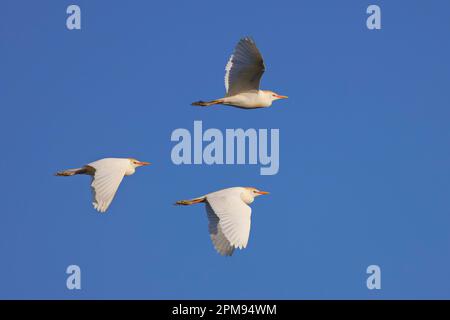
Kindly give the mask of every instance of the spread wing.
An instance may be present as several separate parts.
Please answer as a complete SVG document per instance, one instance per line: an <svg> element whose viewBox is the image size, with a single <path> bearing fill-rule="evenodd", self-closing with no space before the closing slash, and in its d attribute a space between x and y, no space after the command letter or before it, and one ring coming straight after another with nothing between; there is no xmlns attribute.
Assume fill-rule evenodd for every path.
<svg viewBox="0 0 450 320"><path fill-rule="evenodd" d="M226 96L232 96L242 92L254 90L258 90L260 85L260 80L265 70L265 67L263 59L253 39L247 37L240 40L236 46L234 52L231 56L226 66L225 80Z"/></svg>
<svg viewBox="0 0 450 320"><path fill-rule="evenodd" d="M222 255L231 256L234 250L234 246L232 246L224 234L219 224L220 218L217 216L209 203L206 203L206 209L209 223L208 227L211 239L216 250Z"/></svg>
<svg viewBox="0 0 450 320"><path fill-rule="evenodd" d="M103 213L107 210L113 199L126 172L126 163L117 159L105 159L89 164L89 166L94 168L95 172L93 176L91 186L93 198L93 205L96 210Z"/></svg>
<svg viewBox="0 0 450 320"><path fill-rule="evenodd" d="M228 191L210 195L206 197L207 202L206 207L209 224L209 232L214 246L219 253L223 255L231 255L235 248L246 248L248 241L250 232L251 218L251 208L241 200L240 192L236 191Z"/></svg>

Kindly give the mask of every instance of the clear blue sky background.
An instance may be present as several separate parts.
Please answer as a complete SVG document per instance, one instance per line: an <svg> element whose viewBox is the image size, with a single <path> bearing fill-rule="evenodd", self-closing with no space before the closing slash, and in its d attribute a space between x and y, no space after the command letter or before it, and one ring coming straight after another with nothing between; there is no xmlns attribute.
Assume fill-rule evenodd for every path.
<svg viewBox="0 0 450 320"><path fill-rule="evenodd" d="M0 136L2 177L0 184L0 298L289 298L450 298L450 89L449 1L233 1L76 1L2 1L0 7ZM194 120L202 120L205 128L280 128L280 173L274 176L259 176L259 166L175 166L170 160L171 132L178 127L192 129ZM248 248L227 259L216 254L207 233L207 220L202 206L173 207L174 200L197 196L226 187L253 185L272 193L254 202L252 229ZM244 35L253 35L268 65L261 86L291 97L267 109L248 111L225 107L197 108L189 106L192 101L222 96L224 66L236 42ZM52 173L110 156L136 158L155 163L126 178L108 212L103 216L92 209L88 177L56 178ZM82 31L67 31L65 24L67 7L71 2L82 6ZM374 2L382 7L382 31L369 31L366 27L366 7ZM370 292L366 287L366 266L373 264L382 266L382 290ZM67 291L65 269L72 263L82 268L82 291Z"/></svg>

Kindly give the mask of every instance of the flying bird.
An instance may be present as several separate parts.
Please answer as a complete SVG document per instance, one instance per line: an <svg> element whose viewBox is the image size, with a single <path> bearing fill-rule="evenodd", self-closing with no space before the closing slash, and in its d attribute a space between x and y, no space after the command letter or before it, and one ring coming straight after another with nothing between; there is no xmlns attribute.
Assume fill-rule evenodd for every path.
<svg viewBox="0 0 450 320"><path fill-rule="evenodd" d="M252 38L246 37L240 40L236 46L234 52L229 59L225 69L225 81L226 95L222 98L209 101L198 101L191 104L195 106L209 106L219 104L223 104L245 109L249 109L262 108L271 106L274 100L289 98L286 96L280 95L272 91L259 89L261 78L265 70L264 62L261 54Z"/></svg>
<svg viewBox="0 0 450 320"><path fill-rule="evenodd" d="M131 158L106 158L87 164L81 168L64 170L56 173L55 176L71 176L81 174L92 176L91 191L92 189L93 200L92 204L97 211L103 213L107 210L115 195L124 176L128 176L134 174L137 167L145 166L151 164L148 162L144 162Z"/></svg>
<svg viewBox="0 0 450 320"><path fill-rule="evenodd" d="M211 240L217 252L224 256L231 256L236 247L240 249L246 248L249 239L251 219L251 209L249 205L253 202L255 197L269 193L252 187L232 187L207 194L201 197L188 200L181 200L176 202L177 205L190 205L200 203L205 203L206 207L207 216L209 223L208 227Z"/></svg>

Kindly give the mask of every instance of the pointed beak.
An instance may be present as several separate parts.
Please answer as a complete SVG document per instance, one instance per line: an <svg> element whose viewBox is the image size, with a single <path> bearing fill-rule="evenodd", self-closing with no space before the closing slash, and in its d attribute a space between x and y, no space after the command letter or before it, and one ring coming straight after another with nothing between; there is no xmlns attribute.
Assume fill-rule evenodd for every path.
<svg viewBox="0 0 450 320"><path fill-rule="evenodd" d="M289 97L287 96L279 95L275 96L279 99L286 99Z"/></svg>
<svg viewBox="0 0 450 320"><path fill-rule="evenodd" d="M141 166L146 166L152 164L149 162L138 162L138 165Z"/></svg>
<svg viewBox="0 0 450 320"><path fill-rule="evenodd" d="M261 195L265 195L269 194L269 192L263 191L257 191L256 193L260 194Z"/></svg>

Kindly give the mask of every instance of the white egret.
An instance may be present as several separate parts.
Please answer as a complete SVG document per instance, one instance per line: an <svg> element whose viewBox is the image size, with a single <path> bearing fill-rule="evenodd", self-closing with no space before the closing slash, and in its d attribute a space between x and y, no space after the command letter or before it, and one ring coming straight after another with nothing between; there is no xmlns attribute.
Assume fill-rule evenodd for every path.
<svg viewBox="0 0 450 320"><path fill-rule="evenodd" d="M64 170L56 173L55 176L71 176L81 174L93 176L91 186L93 198L92 204L97 211L103 213L107 210L115 195L124 176L128 176L134 174L137 167L149 165L149 162L144 162L131 158L106 158L87 164L81 168Z"/></svg>
<svg viewBox="0 0 450 320"><path fill-rule="evenodd" d="M246 37L240 40L236 46L234 52L231 56L226 66L225 80L226 96L222 98L209 101L198 101L191 104L197 106L208 106L218 104L222 104L247 109L262 108L271 106L273 101L280 99L285 99L289 97L280 95L272 91L259 89L261 78L265 70L264 61L253 39Z"/></svg>
<svg viewBox="0 0 450 320"><path fill-rule="evenodd" d="M209 226L210 237L217 252L222 255L231 256L235 248L241 249L246 248L249 239L251 219L251 209L249 205L253 202L255 197L269 193L250 187L233 187L213 192L208 194L194 199L177 201L176 204L181 205L190 205L200 203L205 203Z"/></svg>

